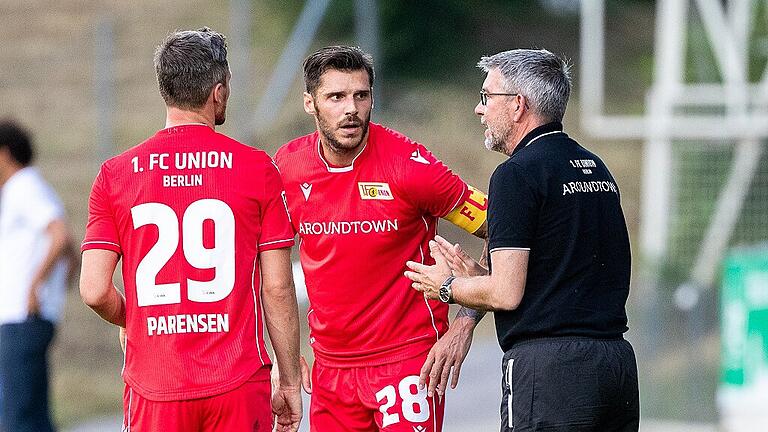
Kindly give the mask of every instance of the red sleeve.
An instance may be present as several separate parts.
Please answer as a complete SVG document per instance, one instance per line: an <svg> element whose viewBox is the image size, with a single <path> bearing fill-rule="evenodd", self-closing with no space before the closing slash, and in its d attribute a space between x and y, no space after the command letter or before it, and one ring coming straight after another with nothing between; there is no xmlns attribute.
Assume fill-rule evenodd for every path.
<svg viewBox="0 0 768 432"><path fill-rule="evenodd" d="M429 214L438 217L444 216L456 207L468 195L469 190L465 182L438 159L421 144L416 144L410 157L405 163L402 179L404 188L402 192L409 200Z"/></svg>
<svg viewBox="0 0 768 432"><path fill-rule="evenodd" d="M89 201L89 213L85 237L81 247L82 251L93 249L101 249L110 250L122 255L117 227L115 221L115 217L111 208L107 183L106 168L103 164L93 184Z"/></svg>
<svg viewBox="0 0 768 432"><path fill-rule="evenodd" d="M294 232L290 220L283 184L277 168L272 162L265 167L264 176L265 193L262 199L262 208L261 233L259 238L258 245L260 251L290 247L294 245Z"/></svg>

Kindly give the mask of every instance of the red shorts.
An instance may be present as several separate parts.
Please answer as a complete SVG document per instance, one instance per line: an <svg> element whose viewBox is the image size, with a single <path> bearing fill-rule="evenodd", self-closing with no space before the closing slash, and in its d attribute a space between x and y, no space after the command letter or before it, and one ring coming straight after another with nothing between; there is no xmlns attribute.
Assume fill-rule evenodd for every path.
<svg viewBox="0 0 768 432"><path fill-rule="evenodd" d="M399 362L377 366L350 368L337 368L324 366L315 361L313 368L313 388L310 407L310 428L312 432L368 431L441 432L444 410L444 398L428 398L426 388L419 390L418 385L420 370L426 358L425 354Z"/></svg>
<svg viewBox="0 0 768 432"><path fill-rule="evenodd" d="M248 381L232 391L205 398L176 401L154 401L144 398L127 385L125 386L123 402L124 406L123 432L181 432L194 431L205 432L238 431L259 432L272 430L271 389L268 370L265 374L260 370Z"/></svg>

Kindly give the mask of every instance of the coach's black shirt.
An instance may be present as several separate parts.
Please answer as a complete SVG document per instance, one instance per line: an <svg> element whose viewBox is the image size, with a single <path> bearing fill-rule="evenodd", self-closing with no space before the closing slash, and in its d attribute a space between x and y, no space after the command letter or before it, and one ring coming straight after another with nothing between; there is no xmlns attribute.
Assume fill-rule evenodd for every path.
<svg viewBox="0 0 768 432"><path fill-rule="evenodd" d="M526 284L521 303L515 311L495 312L497 334L501 347L506 351L516 342L531 338L567 336L582 336L598 338L620 337L627 329L625 305L628 296L630 277L630 251L628 235L616 182L601 159L564 134L561 123L549 123L533 130L522 140L508 160L497 167L490 180L488 220L489 224L489 252L506 249L530 250Z"/></svg>

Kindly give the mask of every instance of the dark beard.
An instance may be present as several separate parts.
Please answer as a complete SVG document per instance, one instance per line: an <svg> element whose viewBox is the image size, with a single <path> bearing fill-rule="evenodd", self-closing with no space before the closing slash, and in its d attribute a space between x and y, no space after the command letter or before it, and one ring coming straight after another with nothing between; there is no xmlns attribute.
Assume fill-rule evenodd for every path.
<svg viewBox="0 0 768 432"><path fill-rule="evenodd" d="M502 140L492 136L491 145L491 150L494 151L504 154L506 154L507 151L505 142Z"/></svg>
<svg viewBox="0 0 768 432"><path fill-rule="evenodd" d="M318 116L318 122L320 131L334 153L341 154L347 154L355 152L360 146L367 135L370 119L370 113L367 118L361 121L362 129L360 140L351 148L343 146L339 141L335 139L329 128L327 123Z"/></svg>
<svg viewBox="0 0 768 432"><path fill-rule="evenodd" d="M224 108L220 113L216 113L215 116L215 120L214 124L217 126L224 124L226 120L226 106L224 106Z"/></svg>

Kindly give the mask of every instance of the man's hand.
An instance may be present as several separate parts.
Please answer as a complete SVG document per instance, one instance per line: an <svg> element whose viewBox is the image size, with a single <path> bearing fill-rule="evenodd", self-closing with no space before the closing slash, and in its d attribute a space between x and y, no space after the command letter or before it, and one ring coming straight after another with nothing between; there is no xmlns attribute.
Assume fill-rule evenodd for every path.
<svg viewBox="0 0 768 432"><path fill-rule="evenodd" d="M119 327L119 342L122 350L125 355L126 347L126 331L125 327Z"/></svg>
<svg viewBox="0 0 768 432"><path fill-rule="evenodd" d="M442 254L438 245L433 239L429 243L431 254L436 262L433 266L429 266L409 260L405 265L413 271L407 271L403 274L413 281L412 286L416 290L424 293L425 297L432 299L438 299L439 292L439 288L451 274L451 269L444 255Z"/></svg>
<svg viewBox="0 0 768 432"><path fill-rule="evenodd" d="M35 317L40 315L40 305L37 292L40 284L33 283L29 294L27 306L27 312L29 317Z"/></svg>
<svg viewBox="0 0 768 432"><path fill-rule="evenodd" d="M438 235L434 238L442 255L445 256L447 262L454 275L458 277L466 277L486 275L488 270L468 255L458 243L452 244L442 237Z"/></svg>
<svg viewBox="0 0 768 432"><path fill-rule="evenodd" d="M307 394L312 394L311 371L309 366L304 356L300 356L300 360L302 383L302 387ZM278 364L275 362L272 366L270 378L271 378L271 382L272 392L274 393L278 390L279 386L279 377L280 377Z"/></svg>
<svg viewBox="0 0 768 432"><path fill-rule="evenodd" d="M438 341L429 352L420 373L419 382L419 388L424 388L428 378L428 394L431 398L436 390L441 398L445 393L452 369L453 375L450 388L455 389L458 383L462 364L470 348L473 332L477 322L472 318L467 316L455 318L448 331Z"/></svg>
<svg viewBox="0 0 768 432"><path fill-rule="evenodd" d="M311 374L311 370L304 356L301 356L300 358L302 381L302 386L304 390L307 394L311 394L312 392Z"/></svg>
<svg viewBox="0 0 768 432"><path fill-rule="evenodd" d="M275 427L274 431L281 432L294 432L298 430L303 411L302 412L301 386L291 387L279 386L272 396L272 411L276 418Z"/></svg>

